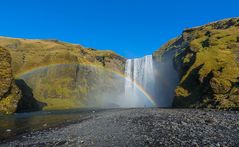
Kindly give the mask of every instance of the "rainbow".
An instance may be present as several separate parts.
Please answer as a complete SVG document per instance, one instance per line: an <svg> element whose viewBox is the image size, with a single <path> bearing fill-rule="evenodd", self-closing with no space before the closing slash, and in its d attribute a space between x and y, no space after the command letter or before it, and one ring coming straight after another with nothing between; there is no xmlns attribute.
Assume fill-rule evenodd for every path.
<svg viewBox="0 0 239 147"><path fill-rule="evenodd" d="M154 107L158 106L157 105L157 103L155 102L153 97L145 91L145 89L138 83L136 82L138 81L133 81L131 78L124 75L124 78L134 84L134 86L144 94Z"/></svg>
<svg viewBox="0 0 239 147"><path fill-rule="evenodd" d="M46 68L53 66L64 65L76 65L87 66L95 68L100 68L106 70L119 76L131 82L138 90L143 93L145 97L149 100L151 104L155 107L157 106L157 104L152 96L148 93L145 90L140 84L128 77L122 73L118 71L117 71L107 68L101 66L85 64L76 64L70 63L72 64L51 64L44 66L39 66L35 68L33 68L29 70L19 73L14 76L17 78L21 78L26 75L30 74L36 71L37 70L43 69Z"/></svg>

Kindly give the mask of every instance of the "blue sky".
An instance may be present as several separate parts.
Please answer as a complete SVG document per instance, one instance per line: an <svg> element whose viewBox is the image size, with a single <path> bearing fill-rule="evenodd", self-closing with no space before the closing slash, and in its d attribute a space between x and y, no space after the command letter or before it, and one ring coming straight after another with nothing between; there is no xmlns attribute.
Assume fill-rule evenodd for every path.
<svg viewBox="0 0 239 147"><path fill-rule="evenodd" d="M0 36L27 38L38 39L57 39L68 42L80 44L87 47L92 47L98 49L110 49L125 57L130 58L138 57L150 54L170 39L180 34L184 28L202 25L209 22L226 18L239 16L239 0L0 0Z"/></svg>

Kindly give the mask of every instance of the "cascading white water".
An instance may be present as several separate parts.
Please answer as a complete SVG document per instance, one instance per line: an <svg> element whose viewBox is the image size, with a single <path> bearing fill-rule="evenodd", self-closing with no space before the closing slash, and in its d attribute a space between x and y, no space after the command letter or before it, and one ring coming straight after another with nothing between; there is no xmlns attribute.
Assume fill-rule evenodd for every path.
<svg viewBox="0 0 239 147"><path fill-rule="evenodd" d="M151 96L149 97L154 97L155 95L155 89L154 91L155 85L155 77L153 65L153 60L152 55L148 55L141 58L132 59L128 59L126 62L125 71L126 78L125 85L125 96L129 99L127 100L133 104L134 102L134 106L141 106L139 105L143 103L139 101L143 99L140 97L144 97L139 93L138 86L139 85Z"/></svg>

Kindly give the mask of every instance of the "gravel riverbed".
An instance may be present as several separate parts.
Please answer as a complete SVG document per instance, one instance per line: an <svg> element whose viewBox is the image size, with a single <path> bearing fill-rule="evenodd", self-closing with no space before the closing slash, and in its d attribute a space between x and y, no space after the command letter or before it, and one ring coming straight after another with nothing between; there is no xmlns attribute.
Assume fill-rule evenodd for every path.
<svg viewBox="0 0 239 147"><path fill-rule="evenodd" d="M63 127L53 128L43 130L20 135L10 140L6 140L0 143L0 146L59 146L121 146L137 146L135 147L144 146L210 146L214 147L225 146L239 146L239 111L200 110L196 109L170 109L148 108L136 108L134 109L112 109L107 111L97 112L93 112L84 118L84 120L76 124L70 124Z"/></svg>

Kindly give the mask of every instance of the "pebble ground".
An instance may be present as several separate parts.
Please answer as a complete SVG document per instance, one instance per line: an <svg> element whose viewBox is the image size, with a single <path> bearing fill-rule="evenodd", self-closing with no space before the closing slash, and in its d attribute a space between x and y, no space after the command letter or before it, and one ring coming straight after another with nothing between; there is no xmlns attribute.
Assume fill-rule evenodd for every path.
<svg viewBox="0 0 239 147"><path fill-rule="evenodd" d="M144 146L173 146L177 147L179 146L188 147L208 146L213 147L228 146L233 147L239 146L239 111L223 111L209 110L187 109L170 109L148 108L136 108L134 109L116 109L100 112L93 112L83 121L79 123L66 125L65 127L52 128L44 130L21 135L11 140L5 141L0 144L0 146L40 146L44 147L49 146L98 146L133 146L137 147Z"/></svg>

